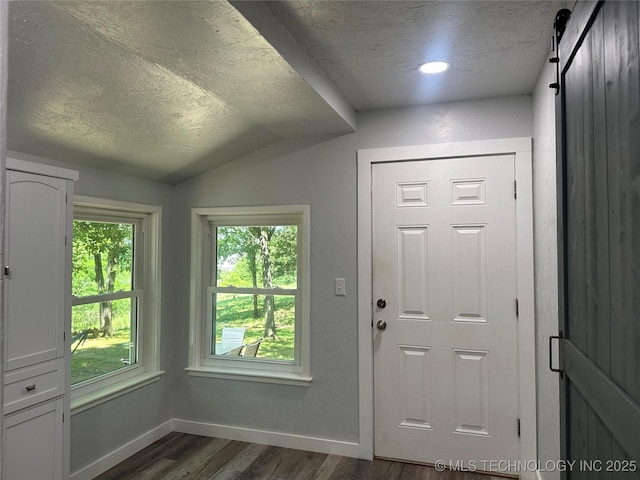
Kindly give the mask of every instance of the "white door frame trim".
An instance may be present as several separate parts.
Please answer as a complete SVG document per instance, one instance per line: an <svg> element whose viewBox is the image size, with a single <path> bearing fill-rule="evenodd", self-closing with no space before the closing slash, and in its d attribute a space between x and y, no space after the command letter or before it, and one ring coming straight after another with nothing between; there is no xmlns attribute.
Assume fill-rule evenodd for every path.
<svg viewBox="0 0 640 480"><path fill-rule="evenodd" d="M521 424L520 459L504 459L528 462L537 460L535 365L534 282L533 239L532 139L518 138L371 149L360 149L357 153L357 166L358 290L359 430L360 457L372 460L374 453L374 403L373 368L372 305L372 186L371 182L372 166L376 163L449 158L469 156L515 154L515 177L517 184L516 219L516 241L517 297L519 301L518 340L518 396L519 400L518 411ZM521 472L521 478L535 478L534 472Z"/></svg>

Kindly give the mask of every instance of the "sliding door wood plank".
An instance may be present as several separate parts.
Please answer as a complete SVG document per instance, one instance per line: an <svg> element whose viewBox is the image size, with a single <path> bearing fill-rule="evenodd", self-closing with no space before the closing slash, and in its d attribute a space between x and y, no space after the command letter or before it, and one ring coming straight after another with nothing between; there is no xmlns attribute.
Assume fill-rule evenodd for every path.
<svg viewBox="0 0 640 480"><path fill-rule="evenodd" d="M640 309L637 304L640 300L640 221L638 213L640 206L640 119L640 95L638 25L638 2L607 2L604 6L604 20L610 27L605 30L605 60L609 210L609 234L610 264L611 376L636 402L640 403L640 353Z"/></svg>
<svg viewBox="0 0 640 480"><path fill-rule="evenodd" d="M594 205L596 250L597 322L595 329L597 337L597 353L595 357L597 365L609 375L610 367L609 274L609 244L608 197L607 178L608 174L607 161L607 136L605 96L604 45L603 16L599 15L593 24L590 33L592 61L593 101L593 167L595 183L595 207Z"/></svg>
<svg viewBox="0 0 640 480"><path fill-rule="evenodd" d="M596 218L593 214L596 209L596 187L594 141L594 92L593 77L594 63L601 60L594 51L592 43L593 29L591 29L585 38L580 50L582 58L582 67L579 72L581 76L582 108L581 128L582 132L582 157L584 178L582 178L584 198L584 287L585 314L582 320L585 336L585 352L590 359L597 360L598 353L597 288L598 290Z"/></svg>
<svg viewBox="0 0 640 480"><path fill-rule="evenodd" d="M588 459L608 459L612 458L611 446L612 436L604 424L591 407L588 413L588 423L587 427L589 432L588 445ZM614 480L611 472L603 471L605 472L590 472L589 479L600 480Z"/></svg>
<svg viewBox="0 0 640 480"><path fill-rule="evenodd" d="M582 279L586 278L585 251L585 198L584 119L583 91L584 87L582 75L583 65L583 48L575 54L571 68L566 73L564 79L567 109L566 118L566 144L567 148L566 163L566 176L567 180L566 191L567 264L568 277ZM586 353L587 347L587 341L585 324L586 306L585 287L584 283L574 283L570 282L567 291L567 304L568 326L566 335L577 347Z"/></svg>

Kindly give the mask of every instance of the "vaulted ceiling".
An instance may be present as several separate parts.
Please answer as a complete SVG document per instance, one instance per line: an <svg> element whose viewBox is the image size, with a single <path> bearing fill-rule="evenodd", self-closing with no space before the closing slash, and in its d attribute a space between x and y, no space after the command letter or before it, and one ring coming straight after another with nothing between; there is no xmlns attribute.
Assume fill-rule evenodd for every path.
<svg viewBox="0 0 640 480"><path fill-rule="evenodd" d="M221 164L277 142L304 139L313 142L355 131L357 111L530 93L549 50L555 13L566 4L554 1L286 1L282 2L170 1L77 1L53 2L15 1L10 3L9 48L8 145L9 149L174 184ZM452 68L442 76L423 76L418 71L419 64L432 59L448 60Z"/></svg>

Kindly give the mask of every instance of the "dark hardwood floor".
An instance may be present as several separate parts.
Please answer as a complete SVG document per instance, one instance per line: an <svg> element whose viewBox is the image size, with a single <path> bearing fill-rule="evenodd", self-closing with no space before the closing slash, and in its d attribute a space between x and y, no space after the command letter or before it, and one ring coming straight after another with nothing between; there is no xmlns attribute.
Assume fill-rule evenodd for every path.
<svg viewBox="0 0 640 480"><path fill-rule="evenodd" d="M438 472L432 467L377 459L371 461L222 439L173 432L99 476L95 480L306 480L504 480L496 477L474 473L450 472Z"/></svg>

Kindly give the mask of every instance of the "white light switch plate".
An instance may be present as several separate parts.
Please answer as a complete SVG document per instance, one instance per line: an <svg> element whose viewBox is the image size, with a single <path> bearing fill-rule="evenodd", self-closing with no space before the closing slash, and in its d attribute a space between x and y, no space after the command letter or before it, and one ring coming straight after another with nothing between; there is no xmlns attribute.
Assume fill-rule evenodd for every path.
<svg viewBox="0 0 640 480"><path fill-rule="evenodd" d="M346 296L345 278L335 278L335 295L338 296Z"/></svg>

